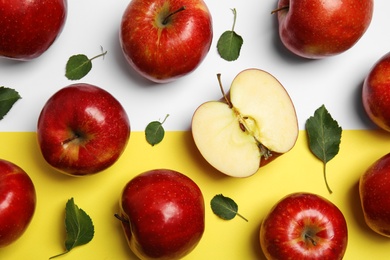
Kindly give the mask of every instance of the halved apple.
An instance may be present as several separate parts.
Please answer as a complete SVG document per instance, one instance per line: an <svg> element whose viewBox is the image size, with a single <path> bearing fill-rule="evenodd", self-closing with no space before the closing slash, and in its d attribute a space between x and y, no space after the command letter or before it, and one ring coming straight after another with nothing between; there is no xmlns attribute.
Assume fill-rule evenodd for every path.
<svg viewBox="0 0 390 260"><path fill-rule="evenodd" d="M299 132L296 112L291 99L286 90L276 78L267 72L259 69L248 69L239 73L233 80L228 95L224 93L221 82L220 83L223 99L216 101L205 102L197 108L192 119L192 133L195 144L206 161L219 171L227 175L235 177L247 177L256 173L260 167L265 165L280 155L285 153L292 149L296 142Z"/></svg>

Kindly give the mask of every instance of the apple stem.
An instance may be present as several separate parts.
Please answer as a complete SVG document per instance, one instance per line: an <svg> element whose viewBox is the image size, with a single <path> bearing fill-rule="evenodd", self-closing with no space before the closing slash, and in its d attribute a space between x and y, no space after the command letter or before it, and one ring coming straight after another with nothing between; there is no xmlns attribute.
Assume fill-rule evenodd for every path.
<svg viewBox="0 0 390 260"><path fill-rule="evenodd" d="M229 106L229 108L232 108L233 106L230 101L227 97L223 88L223 86L221 80L221 74L219 73L218 72L217 77L219 83L220 89L224 98L226 102Z"/></svg>
<svg viewBox="0 0 390 260"><path fill-rule="evenodd" d="M307 239L315 246L317 245L317 241L316 243L315 239L313 239L310 235L306 234L305 235L305 239Z"/></svg>
<svg viewBox="0 0 390 260"><path fill-rule="evenodd" d="M73 136L61 142L63 143L60 144L65 145L80 137L80 135L76 133L73 135Z"/></svg>
<svg viewBox="0 0 390 260"><path fill-rule="evenodd" d="M273 14L283 10L289 9L289 5L285 5L287 6L283 6L272 11L271 14Z"/></svg>
<svg viewBox="0 0 390 260"><path fill-rule="evenodd" d="M169 21L170 17L186 9L185 6L181 6L180 8L170 13L166 16L162 22L163 25L167 25Z"/></svg>
<svg viewBox="0 0 390 260"><path fill-rule="evenodd" d="M117 213L113 215L119 220L124 223L129 224L129 221L118 214Z"/></svg>
<svg viewBox="0 0 390 260"><path fill-rule="evenodd" d="M326 168L326 164L324 164L324 168L323 173L326 186L329 193L331 194L333 193L328 183L327 179Z"/></svg>

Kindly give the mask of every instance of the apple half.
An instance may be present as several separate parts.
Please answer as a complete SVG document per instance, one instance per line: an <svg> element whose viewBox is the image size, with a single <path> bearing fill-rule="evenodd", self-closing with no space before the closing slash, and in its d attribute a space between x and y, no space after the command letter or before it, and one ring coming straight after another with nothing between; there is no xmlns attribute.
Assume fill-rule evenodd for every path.
<svg viewBox="0 0 390 260"><path fill-rule="evenodd" d="M194 141L203 158L220 172L233 177L247 177L256 173L259 168L292 149L296 142L299 133L298 124L295 108L290 97L285 89L277 79L268 72L258 69L246 69L238 74L232 82L229 93L225 95L221 84L221 88L224 98L218 101L211 101L201 104L194 113L192 120L192 133Z"/></svg>

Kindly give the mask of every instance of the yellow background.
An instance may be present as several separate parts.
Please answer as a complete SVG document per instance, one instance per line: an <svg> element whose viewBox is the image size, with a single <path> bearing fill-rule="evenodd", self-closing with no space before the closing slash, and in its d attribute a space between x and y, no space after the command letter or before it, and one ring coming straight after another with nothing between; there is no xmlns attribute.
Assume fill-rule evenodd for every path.
<svg viewBox="0 0 390 260"><path fill-rule="evenodd" d="M206 208L206 227L204 235L198 246L184 259L264 259L259 244L258 234L261 221L273 205L284 196L290 193L303 191L316 193L329 199L341 209L347 221L349 230L349 242L344 259L388 259L390 252L390 239L376 234L365 225L359 199L358 182L360 175L376 160L390 151L390 135L378 130L365 131L361 130L344 130L339 154L327 164L328 180L334 194L328 194L324 182L322 172L323 168L322 163L312 155L308 147L305 131L301 130L296 146L288 153L280 157L249 178L237 179L220 174L205 162L194 145L190 132L168 132L161 144L151 147L145 140L143 132L132 132L127 148L119 161L106 171L92 176L77 178L61 174L49 167L43 159L37 146L35 133L31 132L0 133L1 144L0 151L0 158L8 160L22 167L30 176L35 184L37 195L37 206L35 215L27 231L17 242L0 250L0 259L46 259L64 251L65 230L64 225L64 210L67 200L73 197L76 204L90 215L95 225L95 236L89 244L74 249L69 253L57 259L109 260L135 259L128 247L119 222L114 216L118 209L119 198L123 187L132 177L144 171L157 168L168 168L182 172L192 178L200 187L204 196ZM235 200L239 207L239 212L247 218L249 223L237 217L229 221L221 220L212 213L209 204L213 196L221 193Z"/></svg>

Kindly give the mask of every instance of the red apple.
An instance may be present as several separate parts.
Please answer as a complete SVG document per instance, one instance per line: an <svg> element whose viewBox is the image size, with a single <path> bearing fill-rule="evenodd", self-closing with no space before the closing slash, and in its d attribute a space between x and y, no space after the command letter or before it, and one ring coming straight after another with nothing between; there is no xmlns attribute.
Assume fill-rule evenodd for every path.
<svg viewBox="0 0 390 260"><path fill-rule="evenodd" d="M354 0L279 0L277 12L279 25L279 35L282 42L291 52L302 57L314 59L322 58L339 54L349 49L356 44L366 31L370 24L373 14L373 0L362 0L358 1Z"/></svg>
<svg viewBox="0 0 390 260"><path fill-rule="evenodd" d="M67 15L67 0L48 0L42 1L20 0L2 0L0 4L0 57L4 57L19 60L30 60L38 57L42 54L52 45L63 29Z"/></svg>
<svg viewBox="0 0 390 260"><path fill-rule="evenodd" d="M291 150L294 146L298 137L299 131L296 113L292 100L283 85L272 75L265 71L251 68L241 71L232 82L228 94L224 96L222 100L208 101L200 105L194 112L191 126L192 134L196 147L207 162L220 172L233 177L245 177L252 176L262 167Z"/></svg>
<svg viewBox="0 0 390 260"><path fill-rule="evenodd" d="M183 174L172 170L164 169L155 169L140 174L128 182L124 188L121 196L120 207L120 214L115 216L122 220L122 226L130 248L140 259L179 259L188 254L196 247L203 234L205 226L205 212L203 195L200 189L195 182Z"/></svg>
<svg viewBox="0 0 390 260"><path fill-rule="evenodd" d="M109 167L116 162L126 147L130 134L130 124L126 112L118 100L113 97L110 93L103 89L93 85L80 83L71 85L61 89L57 92L47 101L42 110L38 119L37 132L38 141L40 149L45 160L52 166L58 170L69 175L80 176L97 173Z"/></svg>
<svg viewBox="0 0 390 260"><path fill-rule="evenodd" d="M318 195L309 193L294 193L286 196L277 202L265 218L262 223L260 231L260 241L261 247L267 259L331 259L333 260L342 259L345 253L347 245L348 235L346 220L338 207L328 200Z"/></svg>
<svg viewBox="0 0 390 260"><path fill-rule="evenodd" d="M132 0L127 7L123 15L120 30L120 42L125 58L131 66L136 71L149 80L160 83L174 80L191 72L197 68L204 59L210 48L213 34L212 27L212 18L207 6L202 0Z"/></svg>
<svg viewBox="0 0 390 260"><path fill-rule="evenodd" d="M390 237L390 154L386 154L373 163L365 172L361 177L359 183L359 192L365 221L372 230L384 236Z"/></svg>
<svg viewBox="0 0 390 260"><path fill-rule="evenodd" d="M25 171L18 166L8 161L0 159L0 247L4 247L10 245L23 235L32 220L36 206L36 194L33 182Z"/></svg>
<svg viewBox="0 0 390 260"><path fill-rule="evenodd" d="M379 59L374 65L371 69L364 81L362 91L362 98L363 106L367 114L372 121L374 123L379 127L385 130L390 132L390 52Z"/></svg>

